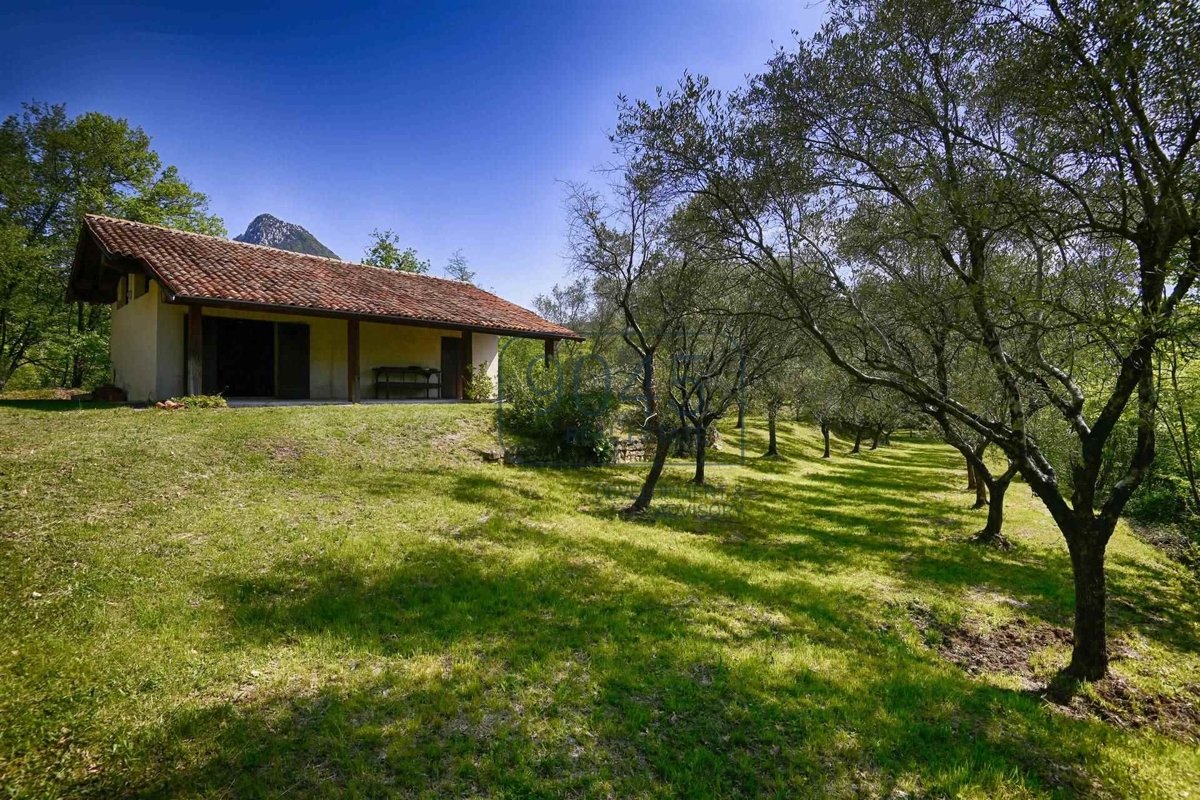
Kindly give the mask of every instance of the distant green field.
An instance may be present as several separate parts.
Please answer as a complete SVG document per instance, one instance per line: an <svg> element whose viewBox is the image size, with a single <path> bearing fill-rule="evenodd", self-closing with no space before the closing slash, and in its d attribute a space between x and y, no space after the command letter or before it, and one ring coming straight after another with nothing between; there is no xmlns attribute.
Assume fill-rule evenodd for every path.
<svg viewBox="0 0 1200 800"><path fill-rule="evenodd" d="M983 521L969 506L957 456L938 444L906 441L822 463L815 431L784 425L781 460L763 460L764 434L752 419L747 464L712 468L712 497L686 496L687 465L669 469L663 513L626 521L614 513L642 477L642 467L591 469L516 468L484 463L478 452L494 447L492 408L476 406L295 407L169 412L94 408L72 402L0 410L0 796L216 796L617 797L1185 796L1200 786L1200 748L1186 717L1200 690L1200 640L1196 585L1186 572L1122 530L1111 546L1113 687L1086 692L1061 709L1036 692L1069 652L1050 626L1070 626L1071 593L1067 554L1048 519L1020 484L1009 491L1011 552L989 551L963 542ZM971 642L995 644L989 660L972 663ZM1014 661L1024 635L1037 645ZM732 461L730 431L718 460Z"/></svg>

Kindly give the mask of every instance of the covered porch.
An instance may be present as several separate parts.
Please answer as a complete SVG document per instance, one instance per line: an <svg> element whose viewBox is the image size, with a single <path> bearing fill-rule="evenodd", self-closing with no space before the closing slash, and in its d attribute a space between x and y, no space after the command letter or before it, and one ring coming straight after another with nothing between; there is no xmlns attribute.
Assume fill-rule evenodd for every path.
<svg viewBox="0 0 1200 800"><path fill-rule="evenodd" d="M466 328L433 327L400 323L239 310L191 303L184 308L163 306L165 313L181 315L182 347L180 394L222 394L234 405L271 405L305 403L454 402L463 400L470 368L482 369L495 381L498 364L498 334ZM554 354L553 340L546 340L546 355Z"/></svg>

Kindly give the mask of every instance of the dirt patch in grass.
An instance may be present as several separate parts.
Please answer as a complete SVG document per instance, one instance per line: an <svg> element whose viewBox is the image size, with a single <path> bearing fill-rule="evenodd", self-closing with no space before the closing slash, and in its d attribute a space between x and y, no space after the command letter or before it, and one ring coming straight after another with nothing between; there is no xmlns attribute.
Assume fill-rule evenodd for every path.
<svg viewBox="0 0 1200 800"><path fill-rule="evenodd" d="M1052 676L1048 678L1044 659L1039 669L1038 661L1050 651L1069 652L1073 635L1067 628L1019 617L991 627L969 621L951 625L939 622L929 610L919 605L909 605L910 616L939 655L973 676L989 673L1017 677L1022 689L1047 701L1048 707L1079 719L1094 718L1127 729L1148 728L1163 734L1200 743L1200 685L1189 685L1172 694L1148 692L1133 685L1118 672L1110 670L1109 677L1085 686L1066 686ZM1127 649L1113 642L1113 660L1120 660Z"/></svg>
<svg viewBox="0 0 1200 800"><path fill-rule="evenodd" d="M442 453L451 453L460 450L471 436L472 432L464 427L458 430L443 434L433 439L432 444L433 449Z"/></svg>
<svg viewBox="0 0 1200 800"><path fill-rule="evenodd" d="M1130 528L1138 538L1161 550L1174 560L1190 568L1196 576L1200 577L1200 538L1178 523L1146 523L1130 520Z"/></svg>
<svg viewBox="0 0 1200 800"><path fill-rule="evenodd" d="M1092 684L1084 690L1071 694L1050 689L1042 694L1060 710L1075 717L1095 717L1122 728L1133 729L1148 728L1167 735L1200 744L1200 685L1184 686L1175 694L1145 692L1132 685L1120 674L1111 672L1108 677Z"/></svg>
<svg viewBox="0 0 1200 800"><path fill-rule="evenodd" d="M302 445L297 441L287 438L273 438L260 440L249 446L251 450L264 454L273 462L286 463L299 461L303 455Z"/></svg>
<svg viewBox="0 0 1200 800"><path fill-rule="evenodd" d="M1021 678L1027 689L1034 689L1039 685L1032 661L1034 656L1049 648L1069 648L1072 641L1071 632L1064 628L1043 623L1033 623L1018 617L987 630L970 624L942 628L938 650L943 657L959 666L972 675L990 672L1012 675Z"/></svg>

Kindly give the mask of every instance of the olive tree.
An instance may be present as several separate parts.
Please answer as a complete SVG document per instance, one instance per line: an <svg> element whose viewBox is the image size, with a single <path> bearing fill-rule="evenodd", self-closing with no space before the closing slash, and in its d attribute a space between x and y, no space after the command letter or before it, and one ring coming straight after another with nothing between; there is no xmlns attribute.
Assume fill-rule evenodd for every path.
<svg viewBox="0 0 1200 800"><path fill-rule="evenodd" d="M616 324L621 328L621 339L636 358L636 399L640 405L641 428L654 437L655 447L652 462L638 495L625 511L636 514L649 510L677 428L664 410L667 389L659 377L660 363L679 322L676 295L686 290L688 269L686 252L678 248L671 233L672 215L652 182L636 180L632 173L624 173L614 183L608 196L582 185L570 186L568 201L571 253L576 271L587 278L600 303L611 309Z"/></svg>
<svg viewBox="0 0 1200 800"><path fill-rule="evenodd" d="M747 90L725 99L697 79L686 79L677 93L627 107L617 138L650 172L667 176L681 197L705 197L712 231L734 261L791 300L796 319L838 367L860 382L892 388L926 411L986 438L1008 458L1055 520L1070 552L1075 592L1074 647L1065 675L1090 681L1107 673L1105 550L1122 510L1154 459L1155 408L1154 356L1200 271L1199 142L1200 31L1187 4L1077 2L919 3L908 0L851 0L835 4L821 33L778 55ZM908 264L889 256L903 245L930 248L947 280L944 301L953 312L945 329L987 364L988 379L1001 401L1000 415L942 377L937 358L889 335L891 316L860 303L871 280L902 285L913 277ZM1060 417L1072 436L1063 454L1046 447L1035 416L1045 410ZM881 234L867 259L858 248L843 249L852 221L871 219ZM1128 420L1133 442L1116 448Z"/></svg>

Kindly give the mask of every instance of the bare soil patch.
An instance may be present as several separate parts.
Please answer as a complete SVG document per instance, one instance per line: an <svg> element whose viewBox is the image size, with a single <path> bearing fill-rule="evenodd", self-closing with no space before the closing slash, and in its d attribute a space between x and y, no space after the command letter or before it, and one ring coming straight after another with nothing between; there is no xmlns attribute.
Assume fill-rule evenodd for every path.
<svg viewBox="0 0 1200 800"><path fill-rule="evenodd" d="M917 627L934 642L933 647L941 656L974 677L988 672L1019 678L1023 689L1045 700L1051 709L1080 719L1093 718L1127 729L1147 728L1177 738L1200 743L1200 685L1182 686L1174 693L1152 693L1135 686L1117 671L1111 669L1108 677L1084 687L1063 685L1034 666L1034 658L1048 650L1061 652L1059 660L1065 665L1072 642L1071 631L1063 627L1019 617L991 627L968 621L954 625L939 623L923 606L910 606L909 613ZM1128 650L1115 641L1112 647L1113 661L1119 661Z"/></svg>
<svg viewBox="0 0 1200 800"><path fill-rule="evenodd" d="M1196 576L1200 576L1200 539L1195 538L1194 529L1192 534L1180 523L1144 523L1130 520L1130 528L1138 538L1161 550L1174 560L1190 568Z"/></svg>
<svg viewBox="0 0 1200 800"><path fill-rule="evenodd" d="M1034 623L1018 618L985 630L972 624L941 628L941 641L937 648L942 656L974 676L988 671L1020 677L1029 689L1039 686L1031 661L1033 656L1048 648L1069 649L1072 641L1071 632L1064 628L1043 623Z"/></svg>
<svg viewBox="0 0 1200 800"><path fill-rule="evenodd" d="M1065 697L1050 689L1044 693L1060 710L1077 717L1091 716L1120 727L1131 729L1148 728L1171 736L1200 744L1200 685L1187 686L1172 694L1145 692L1132 685L1121 674L1111 673L1108 677L1091 685L1090 690Z"/></svg>
<svg viewBox="0 0 1200 800"><path fill-rule="evenodd" d="M299 442L288 438L280 437L281 438L264 439L254 443L250 446L252 450L262 453L275 462L294 462L300 460L303 454L303 449Z"/></svg>

